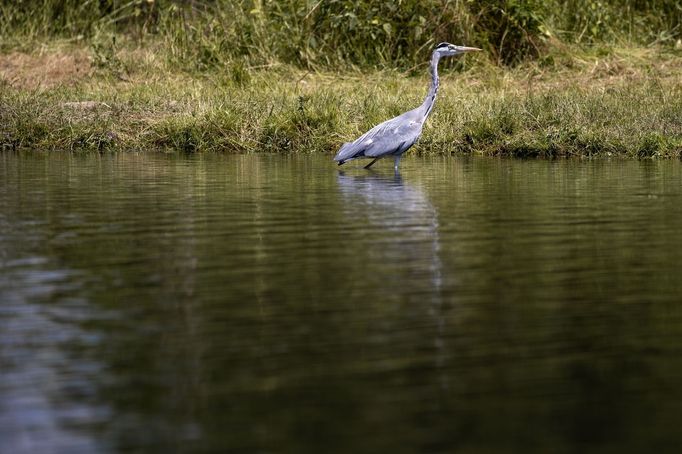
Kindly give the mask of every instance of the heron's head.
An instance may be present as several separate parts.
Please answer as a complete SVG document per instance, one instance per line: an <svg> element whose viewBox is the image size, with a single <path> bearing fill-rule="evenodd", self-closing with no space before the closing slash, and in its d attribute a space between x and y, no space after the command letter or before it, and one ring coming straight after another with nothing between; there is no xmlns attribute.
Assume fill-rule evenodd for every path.
<svg viewBox="0 0 682 454"><path fill-rule="evenodd" d="M480 51L481 49L473 47L457 46L446 42L442 42L435 47L434 53L438 53L441 57L449 56L453 56L468 52L476 51Z"/></svg>

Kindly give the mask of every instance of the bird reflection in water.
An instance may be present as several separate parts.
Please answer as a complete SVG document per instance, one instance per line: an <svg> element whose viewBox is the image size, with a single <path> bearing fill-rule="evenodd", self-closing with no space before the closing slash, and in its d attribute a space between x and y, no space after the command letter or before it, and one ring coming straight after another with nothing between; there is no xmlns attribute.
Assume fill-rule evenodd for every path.
<svg viewBox="0 0 682 454"><path fill-rule="evenodd" d="M438 215L437 211L421 189L404 181L399 172L389 175L372 172L353 175L339 172L337 179L339 191L343 202L344 219L349 222L354 233L347 241L360 243L365 261L356 265L360 268L352 274L363 280L364 285L373 285L380 299L397 302L398 313L396 317L403 328L419 324L429 327L427 336L433 339L434 357L437 369L442 367L446 357L443 336L444 328L442 278ZM446 385L445 375L441 375L442 385ZM351 245L348 254L354 253Z"/></svg>

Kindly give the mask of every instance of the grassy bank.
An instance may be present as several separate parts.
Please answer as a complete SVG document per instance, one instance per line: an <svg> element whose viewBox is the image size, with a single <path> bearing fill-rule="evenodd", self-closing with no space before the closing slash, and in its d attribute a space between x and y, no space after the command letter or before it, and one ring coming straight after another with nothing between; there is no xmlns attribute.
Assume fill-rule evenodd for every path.
<svg viewBox="0 0 682 454"><path fill-rule="evenodd" d="M170 2L98 2L100 10L66 7L58 14L48 9L60 2L44 0L46 7L30 15L14 3L0 6L0 23L5 31L0 42L0 145L3 149L136 150L149 148L193 152L235 152L266 151L330 152L375 124L421 103L428 84L425 61L434 41L442 39L485 47L486 52L443 64L440 97L415 153L471 153L522 156L571 156L616 155L636 157L679 157L682 152L682 54L678 48L679 17L673 14L656 14L676 2L606 2L599 8L569 12L576 2L556 2L552 11L545 2L510 1L502 12L485 2L407 2L397 11L390 11L390 3L374 9L362 1L300 2L195 2L189 10ZM355 33L349 29L351 5L356 15ZM430 34L419 20L437 21Z"/></svg>
<svg viewBox="0 0 682 454"><path fill-rule="evenodd" d="M4 82L0 95L0 141L3 149L26 148L84 150L132 150L154 148L188 151L268 151L333 152L337 147L373 125L420 103L428 85L427 75L408 76L401 72L381 71L343 74L305 71L286 66L253 71L235 69L194 74L170 70L151 49L118 53L121 71L96 67L86 49L70 47L28 55L14 52L1 57ZM679 156L682 149L682 57L653 50L629 49L602 55L564 56L564 67L545 71L535 63L504 69L482 62L474 63L474 69L462 73L444 67L440 98L416 151L423 153L474 153L522 156L623 155L638 157L659 156Z"/></svg>

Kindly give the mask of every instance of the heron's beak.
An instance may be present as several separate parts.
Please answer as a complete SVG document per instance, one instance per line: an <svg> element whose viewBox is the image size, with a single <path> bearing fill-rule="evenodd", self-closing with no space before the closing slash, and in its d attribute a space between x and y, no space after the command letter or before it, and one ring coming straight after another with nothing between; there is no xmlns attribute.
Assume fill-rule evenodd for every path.
<svg viewBox="0 0 682 454"><path fill-rule="evenodd" d="M476 51L480 51L483 49L472 47L459 46L457 49L462 52L469 52Z"/></svg>

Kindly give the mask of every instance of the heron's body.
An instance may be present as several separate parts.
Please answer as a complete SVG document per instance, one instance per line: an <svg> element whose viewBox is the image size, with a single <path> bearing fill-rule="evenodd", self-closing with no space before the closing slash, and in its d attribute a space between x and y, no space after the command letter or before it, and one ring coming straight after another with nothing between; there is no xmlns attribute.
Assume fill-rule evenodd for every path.
<svg viewBox="0 0 682 454"><path fill-rule="evenodd" d="M410 148L417 140L421 134L425 118L420 114L419 109L414 109L382 123L373 128L354 141L346 143L342 146L334 159L341 165L350 160L361 158L369 158L375 160L381 158L394 157L396 161L396 166L402 154Z"/></svg>
<svg viewBox="0 0 682 454"><path fill-rule="evenodd" d="M396 170L401 156L411 147L415 144L421 134L424 123L433 109L439 86L439 79L437 70L438 62L442 56L448 56L479 49L466 47L460 47L445 43L440 43L433 52L431 60L431 73L432 79L429 91L423 103L418 107L380 124L372 128L353 142L344 143L334 158L340 166L348 161L361 158L373 159L365 168L368 168L381 158L394 158Z"/></svg>

